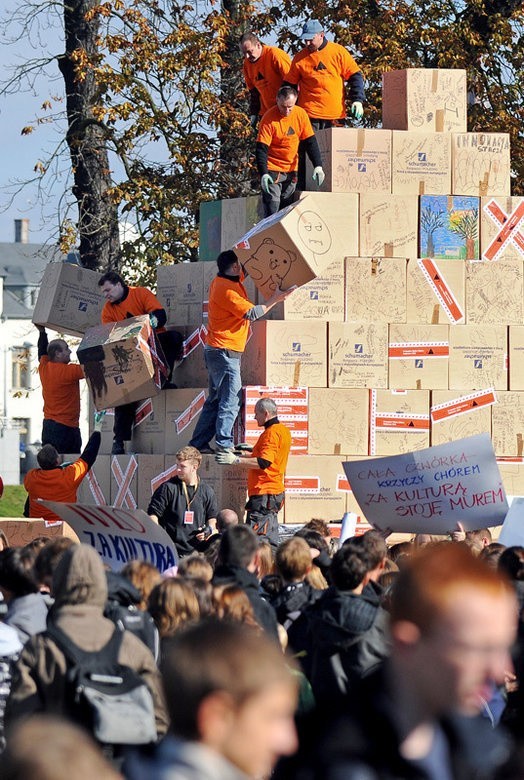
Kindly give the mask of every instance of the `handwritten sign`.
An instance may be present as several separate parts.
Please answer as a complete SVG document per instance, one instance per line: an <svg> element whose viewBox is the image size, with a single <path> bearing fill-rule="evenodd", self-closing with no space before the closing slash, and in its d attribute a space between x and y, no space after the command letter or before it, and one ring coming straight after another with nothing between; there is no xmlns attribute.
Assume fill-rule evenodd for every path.
<svg viewBox="0 0 524 780"><path fill-rule="evenodd" d="M362 461L344 462L343 467L354 495L367 519L378 528L401 532L443 534L455 528L459 520L467 531L502 524L508 510L508 504L489 434L484 433L456 441L406 454Z"/></svg>
<svg viewBox="0 0 524 780"><path fill-rule="evenodd" d="M89 544L98 551L103 561L114 571L120 570L128 561L137 559L148 561L157 567L161 572L177 564L178 558L174 544L166 531L152 521L148 515L141 510L131 510L122 508L42 501L42 503L65 521L76 533L81 543Z"/></svg>

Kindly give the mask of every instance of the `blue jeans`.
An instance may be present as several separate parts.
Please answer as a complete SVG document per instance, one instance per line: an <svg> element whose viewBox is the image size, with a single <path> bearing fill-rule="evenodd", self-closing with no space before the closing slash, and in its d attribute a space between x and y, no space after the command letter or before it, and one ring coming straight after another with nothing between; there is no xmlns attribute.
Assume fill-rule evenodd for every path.
<svg viewBox="0 0 524 780"><path fill-rule="evenodd" d="M240 408L242 384L240 370L240 357L230 357L230 350L206 346L204 350L204 356L209 378L209 392L198 421L190 444L198 449L208 446L214 435L217 446L222 447L233 447L232 429Z"/></svg>

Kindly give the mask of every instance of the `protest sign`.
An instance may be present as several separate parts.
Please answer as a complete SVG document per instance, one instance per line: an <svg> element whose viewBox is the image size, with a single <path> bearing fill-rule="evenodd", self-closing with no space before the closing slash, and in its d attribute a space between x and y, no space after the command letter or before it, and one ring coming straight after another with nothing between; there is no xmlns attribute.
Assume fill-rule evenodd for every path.
<svg viewBox="0 0 524 780"><path fill-rule="evenodd" d="M148 561L157 567L161 572L177 564L178 558L175 546L167 532L155 523L144 511L104 506L93 506L69 503L61 503L50 501L41 501L44 505L65 521L76 533L81 543L89 544L98 551L103 561L109 565L112 570L119 571L128 561L136 559Z"/></svg>
<svg viewBox="0 0 524 780"><path fill-rule="evenodd" d="M455 528L459 521L467 531L502 524L509 507L489 434L485 433L402 455L342 463L354 495L368 521L379 528L400 532L443 534Z"/></svg>
<svg viewBox="0 0 524 780"><path fill-rule="evenodd" d="M503 524L498 540L499 542L507 547L512 546L524 546L524 496L508 496L509 509Z"/></svg>

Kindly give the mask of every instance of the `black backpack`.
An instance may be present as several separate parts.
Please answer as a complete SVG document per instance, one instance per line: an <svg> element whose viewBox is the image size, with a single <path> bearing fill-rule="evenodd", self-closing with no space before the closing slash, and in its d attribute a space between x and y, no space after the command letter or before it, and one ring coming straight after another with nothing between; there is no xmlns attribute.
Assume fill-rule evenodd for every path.
<svg viewBox="0 0 524 780"><path fill-rule="evenodd" d="M136 671L119 663L118 656L124 632L117 626L107 644L98 651L88 652L81 649L55 624L49 624L46 633L64 654L67 662L65 684L64 715L86 729L101 745L115 748L121 745L143 745L156 741L157 737L153 699L150 690Z"/></svg>
<svg viewBox="0 0 524 780"><path fill-rule="evenodd" d="M153 619L149 612L141 610L136 606L140 601L140 593L129 580L120 574L113 572L107 572L108 598L104 610L104 615L123 630L130 631L150 649L156 661L158 661L159 653L159 636Z"/></svg>

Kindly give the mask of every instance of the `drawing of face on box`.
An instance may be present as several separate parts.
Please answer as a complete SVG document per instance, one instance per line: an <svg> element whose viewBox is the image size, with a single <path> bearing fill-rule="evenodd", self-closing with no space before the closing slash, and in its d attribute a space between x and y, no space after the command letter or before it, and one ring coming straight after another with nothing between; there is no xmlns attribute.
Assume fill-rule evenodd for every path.
<svg viewBox="0 0 524 780"><path fill-rule="evenodd" d="M330 231L327 225L319 215L312 211L304 211L299 218L298 229L299 237L306 248L315 255L324 255L331 249L332 239Z"/></svg>
<svg viewBox="0 0 524 780"><path fill-rule="evenodd" d="M253 280L258 289L268 298L279 288L285 289L290 286L284 282L296 258L296 254L276 244L272 238L265 238L244 264L246 271Z"/></svg>

